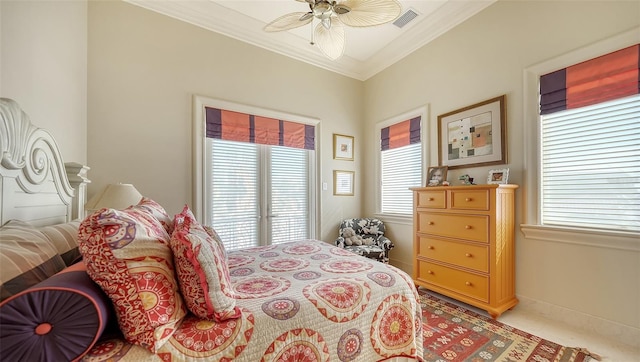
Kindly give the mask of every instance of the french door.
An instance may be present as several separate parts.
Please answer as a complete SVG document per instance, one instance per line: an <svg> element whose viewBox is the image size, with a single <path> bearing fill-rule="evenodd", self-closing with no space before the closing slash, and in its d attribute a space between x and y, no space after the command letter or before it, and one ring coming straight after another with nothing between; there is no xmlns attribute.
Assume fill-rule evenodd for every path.
<svg viewBox="0 0 640 362"><path fill-rule="evenodd" d="M299 239L312 238L314 234L314 212L315 206L313 174L314 166L314 151L280 146L274 146L214 139L206 139L207 156L206 165L207 188L205 205L209 218L207 224L212 225L221 238L226 248L230 250L254 246L276 244Z"/></svg>

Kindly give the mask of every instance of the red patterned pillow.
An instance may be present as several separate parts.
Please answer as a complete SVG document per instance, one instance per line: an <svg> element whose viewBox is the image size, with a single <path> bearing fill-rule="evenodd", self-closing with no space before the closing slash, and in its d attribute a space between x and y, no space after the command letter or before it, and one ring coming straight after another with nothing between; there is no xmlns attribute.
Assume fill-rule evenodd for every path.
<svg viewBox="0 0 640 362"><path fill-rule="evenodd" d="M192 313L199 317L220 322L228 319L240 317L240 310L236 305L235 296L231 288L229 273L224 250L220 245L197 221L186 205L182 212L174 217L174 231L171 238L171 246L173 250L178 278L183 297L188 308Z"/></svg>
<svg viewBox="0 0 640 362"><path fill-rule="evenodd" d="M169 241L169 236L163 226L146 208L136 205L121 211L110 209L103 209L91 215L82 222L79 229L79 241L80 251L87 265L87 273L106 293L114 304L120 328L127 340L155 352L170 338L186 313L185 309L174 274L173 260Z"/></svg>
<svg viewBox="0 0 640 362"><path fill-rule="evenodd" d="M143 209L147 211L157 219L162 225L170 236L173 231L173 221L164 208L159 204L153 200L146 197L143 197L141 200L134 208L139 208Z"/></svg>

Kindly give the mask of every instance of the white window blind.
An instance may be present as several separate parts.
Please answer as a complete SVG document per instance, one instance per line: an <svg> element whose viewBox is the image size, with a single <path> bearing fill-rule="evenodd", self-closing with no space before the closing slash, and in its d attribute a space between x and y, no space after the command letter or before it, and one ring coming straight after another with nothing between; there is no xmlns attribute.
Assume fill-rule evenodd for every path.
<svg viewBox="0 0 640 362"><path fill-rule="evenodd" d="M275 244L297 240L309 237L309 227L311 219L309 203L309 164L308 159L311 152L303 149L283 147L271 147L271 200L269 213L271 220L271 243Z"/></svg>
<svg viewBox="0 0 640 362"><path fill-rule="evenodd" d="M542 145L541 150L541 195L542 203L541 214L542 224L551 225L640 232L640 96L637 95L595 105L541 116Z"/></svg>
<svg viewBox="0 0 640 362"><path fill-rule="evenodd" d="M413 206L413 194L408 188L413 187L420 186L422 181L422 156L421 143L415 143L403 147L381 151L381 213L412 214Z"/></svg>
<svg viewBox="0 0 640 362"><path fill-rule="evenodd" d="M226 246L229 250L256 246L259 235L259 191L259 157L257 144L226 141L215 139L207 139L211 147L211 162L209 166L210 188L211 225L220 236Z"/></svg>
<svg viewBox="0 0 640 362"><path fill-rule="evenodd" d="M207 144L210 149L209 178L210 198L208 202L210 210L210 224L219 234L226 248L230 250L242 248L280 243L312 237L312 222L311 218L312 198L310 171L313 161L314 151L280 146L271 146L214 139L207 139Z"/></svg>

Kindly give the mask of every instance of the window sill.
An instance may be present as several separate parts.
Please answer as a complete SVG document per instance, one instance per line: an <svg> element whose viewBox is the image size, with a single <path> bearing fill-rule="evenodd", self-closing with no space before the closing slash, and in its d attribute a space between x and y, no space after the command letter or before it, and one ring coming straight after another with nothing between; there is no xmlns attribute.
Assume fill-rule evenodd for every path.
<svg viewBox="0 0 640 362"><path fill-rule="evenodd" d="M373 216L386 222L400 224L412 225L413 221L413 215L411 214L393 214L389 213L385 214L381 213L377 213Z"/></svg>
<svg viewBox="0 0 640 362"><path fill-rule="evenodd" d="M520 228L526 238L538 240L559 242L580 245L603 248L607 248L640 252L640 238L637 233L625 232L618 232L594 230L576 228L544 226L540 225L522 224Z"/></svg>

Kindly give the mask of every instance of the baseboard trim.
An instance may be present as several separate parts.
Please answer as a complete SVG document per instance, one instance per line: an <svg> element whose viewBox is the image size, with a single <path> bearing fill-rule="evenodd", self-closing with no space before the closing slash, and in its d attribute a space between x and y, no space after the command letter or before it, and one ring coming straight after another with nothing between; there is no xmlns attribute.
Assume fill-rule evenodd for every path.
<svg viewBox="0 0 640 362"><path fill-rule="evenodd" d="M640 328L636 328L577 311L542 301L518 295L519 302L518 307L524 311L533 313L549 319L560 321L571 326L594 334L603 336L603 338L612 339L636 348L640 348Z"/></svg>
<svg viewBox="0 0 640 362"><path fill-rule="evenodd" d="M408 274L410 276L412 275L413 271L413 264L404 262L396 259L390 258L389 263L394 266L402 270Z"/></svg>

